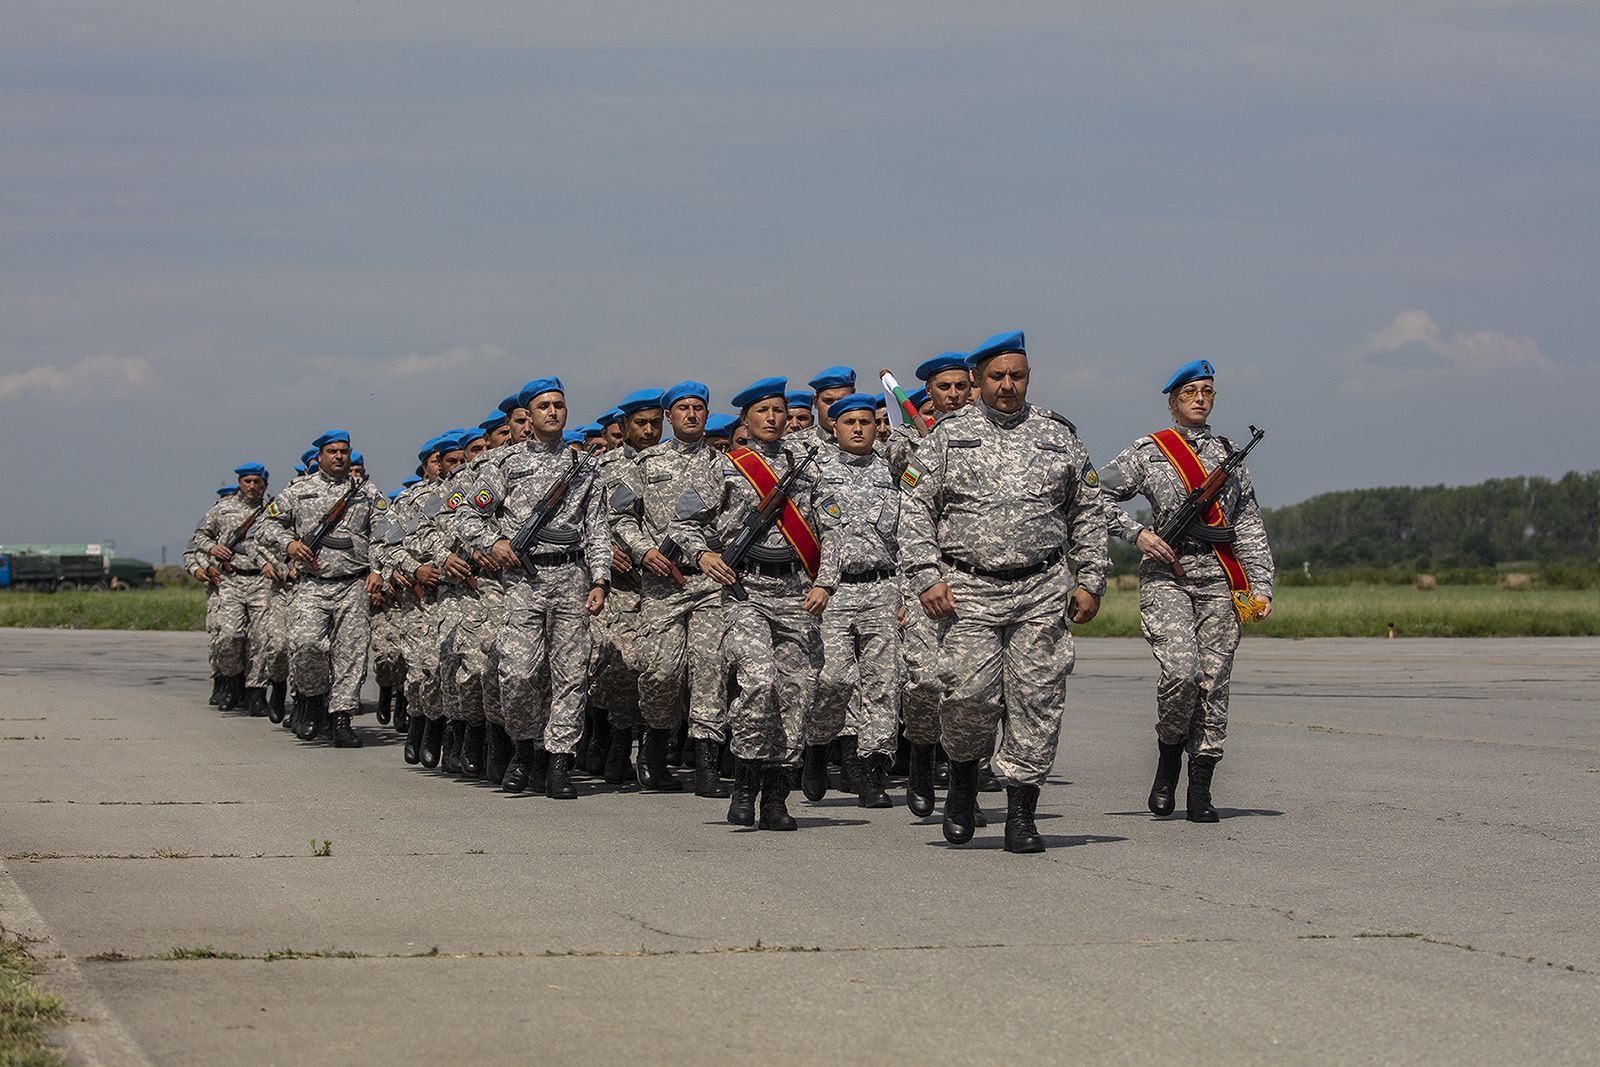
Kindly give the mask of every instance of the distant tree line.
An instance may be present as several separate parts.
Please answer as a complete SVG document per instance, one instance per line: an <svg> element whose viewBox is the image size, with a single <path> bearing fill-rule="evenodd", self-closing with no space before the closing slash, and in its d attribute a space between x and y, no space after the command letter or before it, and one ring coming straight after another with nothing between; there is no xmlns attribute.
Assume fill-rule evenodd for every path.
<svg viewBox="0 0 1600 1067"><path fill-rule="evenodd" d="M1600 471L1569 472L1557 480L1540 477L1494 479L1472 486L1393 487L1329 492L1289 506L1262 511L1279 570L1303 567L1409 567L1419 570L1458 567L1490 567L1506 561L1594 562L1600 535Z"/></svg>

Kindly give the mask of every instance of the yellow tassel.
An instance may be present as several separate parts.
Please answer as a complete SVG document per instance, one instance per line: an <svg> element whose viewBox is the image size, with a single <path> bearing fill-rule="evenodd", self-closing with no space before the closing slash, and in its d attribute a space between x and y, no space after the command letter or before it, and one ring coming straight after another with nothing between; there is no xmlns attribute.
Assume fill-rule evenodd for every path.
<svg viewBox="0 0 1600 1067"><path fill-rule="evenodd" d="M1235 611L1241 622L1253 621L1261 618L1267 602L1262 598L1251 595L1248 591L1239 590L1232 593Z"/></svg>

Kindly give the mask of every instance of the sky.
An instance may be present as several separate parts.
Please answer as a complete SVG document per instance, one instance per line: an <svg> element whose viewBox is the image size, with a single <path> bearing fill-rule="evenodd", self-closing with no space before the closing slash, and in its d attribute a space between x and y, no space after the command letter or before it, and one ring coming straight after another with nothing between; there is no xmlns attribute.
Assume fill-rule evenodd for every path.
<svg viewBox="0 0 1600 1067"><path fill-rule="evenodd" d="M1166 422L1160 387L1180 364L1203 357L1218 367L1216 429L1242 439L1252 423L1268 432L1249 462L1263 506L1283 506L1332 489L1454 483L1600 467L1590 421L1600 389L1600 4L1447 2L716 2L275 0L270 4L17 0L0 39L0 448L0 543L115 540L120 555L175 557L234 466L258 460L281 487L309 440L328 428L348 429L380 487L396 488L431 435L480 421L530 377L560 375L577 425L639 387L707 381L717 410L753 379L783 373L798 385L833 363L910 379L923 359L1024 329L1034 370L1030 399L1072 418L1098 463Z"/></svg>

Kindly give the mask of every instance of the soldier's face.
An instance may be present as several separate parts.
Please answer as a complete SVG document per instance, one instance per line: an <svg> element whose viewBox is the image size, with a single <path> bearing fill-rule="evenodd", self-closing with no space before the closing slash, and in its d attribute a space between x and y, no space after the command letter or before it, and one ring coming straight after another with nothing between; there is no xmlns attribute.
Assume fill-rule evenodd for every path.
<svg viewBox="0 0 1600 1067"><path fill-rule="evenodd" d="M842 451L855 455L865 455L871 452L877 437L877 420L874 413L858 409L844 413L834 424L834 437Z"/></svg>
<svg viewBox="0 0 1600 1067"><path fill-rule="evenodd" d="M442 476L447 476L466 461L466 452L458 448L439 454L440 462L440 472Z"/></svg>
<svg viewBox="0 0 1600 1067"><path fill-rule="evenodd" d="M252 504L259 502L266 488L266 481L258 475L248 475L239 478L238 483L240 497Z"/></svg>
<svg viewBox="0 0 1600 1067"><path fill-rule="evenodd" d="M335 479L343 477L350 469L351 449L349 443L336 441L322 447L319 452L317 461L320 469Z"/></svg>
<svg viewBox="0 0 1600 1067"><path fill-rule="evenodd" d="M531 426L531 420L529 412L524 408L515 408L508 417L509 436L507 443L513 444L522 442L528 438Z"/></svg>
<svg viewBox="0 0 1600 1067"><path fill-rule="evenodd" d="M748 427L741 422L735 426L731 439L731 443L732 447L744 447L748 444L749 436Z"/></svg>
<svg viewBox="0 0 1600 1067"><path fill-rule="evenodd" d="M892 430L888 413L887 408L876 408L876 417L877 433L880 439L887 437Z"/></svg>
<svg viewBox="0 0 1600 1067"><path fill-rule="evenodd" d="M956 410L967 405L971 402L972 381L970 373L964 369L949 369L938 373L928 380L927 387L930 399L936 411L945 412Z"/></svg>
<svg viewBox="0 0 1600 1067"><path fill-rule="evenodd" d="M667 416L676 438L688 442L698 441L703 435L707 411L705 403L699 397L685 397L674 402Z"/></svg>
<svg viewBox="0 0 1600 1067"><path fill-rule="evenodd" d="M814 425L813 410L809 407L793 407L787 409L787 432L792 433L807 429Z"/></svg>
<svg viewBox="0 0 1600 1067"><path fill-rule="evenodd" d="M833 420L827 416L827 409L829 405L853 392L853 387L847 386L840 386L824 390L816 394L814 404L816 411L816 422L826 431L831 433L833 428Z"/></svg>
<svg viewBox="0 0 1600 1067"><path fill-rule="evenodd" d="M1206 390L1214 390L1214 379L1199 379L1173 391L1168 396L1168 404L1176 424L1189 427L1199 427L1206 424L1215 404L1215 393L1208 397L1204 395ZM244 487L241 480L241 492Z"/></svg>
<svg viewBox="0 0 1600 1067"><path fill-rule="evenodd" d="M788 411L784 397L769 397L760 400L746 408L742 415L742 420L750 435L760 441L771 442L778 440L785 434L788 420Z"/></svg>
<svg viewBox="0 0 1600 1067"><path fill-rule="evenodd" d="M617 422L608 424L604 429L600 437L604 450L608 451L618 447L622 444L625 438L625 433L620 420Z"/></svg>
<svg viewBox="0 0 1600 1067"><path fill-rule="evenodd" d="M440 454L436 452L429 455L423 462L423 479L430 483L438 480L441 472Z"/></svg>
<svg viewBox="0 0 1600 1067"><path fill-rule="evenodd" d="M567 421L567 407L564 394L552 391L543 393L532 399L528 411L531 421L531 432L533 437L543 443L547 443L560 440Z"/></svg>
<svg viewBox="0 0 1600 1067"><path fill-rule="evenodd" d="M486 436L482 436L470 442L465 450L467 462L489 449L489 444Z"/></svg>
<svg viewBox="0 0 1600 1067"><path fill-rule="evenodd" d="M1027 358L1023 353L1006 353L984 361L979 370L979 385L983 401L990 407L1007 415L1020 411L1026 403L1026 394L1030 371Z"/></svg>
<svg viewBox="0 0 1600 1067"><path fill-rule="evenodd" d="M662 434L664 413L661 408L640 410L629 413L621 423L627 443L637 450L651 447L659 442Z"/></svg>
<svg viewBox="0 0 1600 1067"><path fill-rule="evenodd" d="M512 433L509 421L484 435L487 443L487 448L492 449L500 447L509 442Z"/></svg>

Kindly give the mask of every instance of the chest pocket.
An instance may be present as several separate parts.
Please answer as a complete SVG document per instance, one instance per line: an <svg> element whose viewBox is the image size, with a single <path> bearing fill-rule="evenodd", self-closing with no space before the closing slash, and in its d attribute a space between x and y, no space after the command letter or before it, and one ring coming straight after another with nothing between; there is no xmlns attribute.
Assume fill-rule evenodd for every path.
<svg viewBox="0 0 1600 1067"><path fill-rule="evenodd" d="M986 459L981 440L951 438L946 445L944 479L946 490L964 496L980 493L984 481L982 468Z"/></svg>
<svg viewBox="0 0 1600 1067"><path fill-rule="evenodd" d="M1064 505L1067 501L1075 475L1071 452L1065 447L1046 442L1036 442L1032 461L1029 467L1027 491L1031 494L1046 500L1056 506Z"/></svg>
<svg viewBox="0 0 1600 1067"><path fill-rule="evenodd" d="M879 534L886 537L892 536L897 529L900 500L898 492L892 486L886 487L876 486L876 500L869 512L871 523Z"/></svg>

